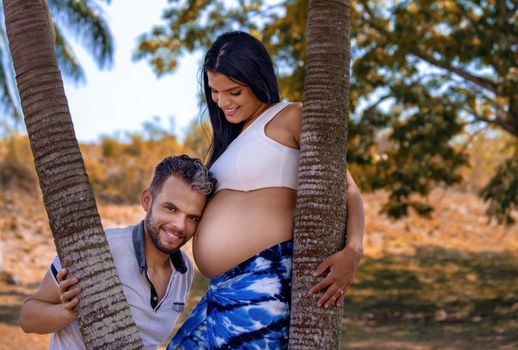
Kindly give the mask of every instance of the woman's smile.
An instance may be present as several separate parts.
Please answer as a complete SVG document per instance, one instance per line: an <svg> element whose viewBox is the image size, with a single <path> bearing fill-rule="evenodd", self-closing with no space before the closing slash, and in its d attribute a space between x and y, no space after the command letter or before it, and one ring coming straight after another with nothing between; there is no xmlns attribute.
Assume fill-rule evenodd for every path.
<svg viewBox="0 0 518 350"><path fill-rule="evenodd" d="M223 112L228 122L233 124L237 124L242 122L249 123L263 111L268 105L260 101L254 94L249 86L244 83L234 80L221 73L208 71L207 73L208 81L211 91L211 98Z"/></svg>
<svg viewBox="0 0 518 350"><path fill-rule="evenodd" d="M238 107L233 107L235 108L224 108L222 109L226 117L229 118L233 117L236 113L238 109Z"/></svg>

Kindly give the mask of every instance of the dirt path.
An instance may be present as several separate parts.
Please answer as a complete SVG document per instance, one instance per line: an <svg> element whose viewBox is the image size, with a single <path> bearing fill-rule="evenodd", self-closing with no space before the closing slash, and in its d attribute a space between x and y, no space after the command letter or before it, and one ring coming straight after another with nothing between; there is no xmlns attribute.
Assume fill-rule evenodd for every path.
<svg viewBox="0 0 518 350"><path fill-rule="evenodd" d="M43 350L48 348L49 335L26 334L18 327L18 319L20 310L20 306L23 301L34 289L33 285L24 286L8 284L2 281L0 284L0 331L1 337L0 346L0 350Z"/></svg>

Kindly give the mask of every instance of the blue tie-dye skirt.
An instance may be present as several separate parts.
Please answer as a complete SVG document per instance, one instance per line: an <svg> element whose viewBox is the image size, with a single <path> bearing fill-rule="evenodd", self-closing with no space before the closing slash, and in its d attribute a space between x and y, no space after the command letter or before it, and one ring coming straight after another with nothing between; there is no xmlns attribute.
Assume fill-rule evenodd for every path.
<svg viewBox="0 0 518 350"><path fill-rule="evenodd" d="M210 282L208 291L181 327L168 346L166 350L185 349L256 349L260 350L281 349L287 349L288 343L292 264L292 241L287 241L267 249L245 261L223 274L213 278Z"/></svg>

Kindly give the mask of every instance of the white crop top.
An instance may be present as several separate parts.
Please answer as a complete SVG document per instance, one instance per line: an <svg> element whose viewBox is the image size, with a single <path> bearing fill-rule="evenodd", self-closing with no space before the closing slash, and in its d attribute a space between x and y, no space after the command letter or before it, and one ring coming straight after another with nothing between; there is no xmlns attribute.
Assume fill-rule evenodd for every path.
<svg viewBox="0 0 518 350"><path fill-rule="evenodd" d="M265 132L265 126L271 120L290 103L278 103L265 111L244 130L233 141L215 162L210 169L217 180L216 191L227 189L243 191L249 191L263 188L278 187L284 187L296 189L298 173L299 150L288 147L268 137Z"/></svg>

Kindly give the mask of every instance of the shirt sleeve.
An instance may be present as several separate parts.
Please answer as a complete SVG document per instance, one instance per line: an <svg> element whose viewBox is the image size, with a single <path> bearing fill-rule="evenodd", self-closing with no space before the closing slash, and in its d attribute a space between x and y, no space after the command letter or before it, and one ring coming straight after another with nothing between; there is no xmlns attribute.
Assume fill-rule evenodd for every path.
<svg viewBox="0 0 518 350"><path fill-rule="evenodd" d="M62 267L58 256L56 256L53 261L50 267L50 272L56 284L58 285L57 276L57 274L61 271Z"/></svg>

